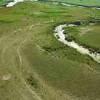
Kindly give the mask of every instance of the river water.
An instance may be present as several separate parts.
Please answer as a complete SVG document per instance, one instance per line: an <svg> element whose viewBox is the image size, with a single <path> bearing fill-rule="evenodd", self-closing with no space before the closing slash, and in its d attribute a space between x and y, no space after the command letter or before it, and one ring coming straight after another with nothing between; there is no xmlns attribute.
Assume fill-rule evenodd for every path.
<svg viewBox="0 0 100 100"><path fill-rule="evenodd" d="M89 49L84 47L85 46L80 45L73 40L71 41L66 40L68 39L68 35L67 34L67 39L64 33L64 28L67 27L77 27L77 25L73 24L62 24L64 25L60 25L56 27L54 31L55 31L54 35L57 39L59 41L66 45L75 49L79 52L79 53L84 54L89 56L98 63L100 63L100 53L98 53L95 51L96 52L91 52Z"/></svg>

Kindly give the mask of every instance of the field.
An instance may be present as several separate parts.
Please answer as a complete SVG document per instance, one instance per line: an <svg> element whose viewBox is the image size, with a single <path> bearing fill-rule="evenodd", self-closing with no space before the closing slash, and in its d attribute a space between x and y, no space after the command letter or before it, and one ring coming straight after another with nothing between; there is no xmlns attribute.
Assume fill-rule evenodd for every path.
<svg viewBox="0 0 100 100"><path fill-rule="evenodd" d="M50 3L50 2L45 3L43 2L24 2L16 5L16 6L9 8L0 8L0 100L100 100L100 64L96 62L86 55L82 55L75 50L59 42L54 36L54 27L60 23L68 22L73 22L79 20L89 20L96 19L100 18L100 14L99 10L94 9L90 8L70 7ZM81 26L72 30L73 36L79 41L92 47L100 48L100 35L99 30L100 32L99 25L90 26L91 30L92 28L91 33L87 32L86 34L79 35L76 31L81 31Z"/></svg>

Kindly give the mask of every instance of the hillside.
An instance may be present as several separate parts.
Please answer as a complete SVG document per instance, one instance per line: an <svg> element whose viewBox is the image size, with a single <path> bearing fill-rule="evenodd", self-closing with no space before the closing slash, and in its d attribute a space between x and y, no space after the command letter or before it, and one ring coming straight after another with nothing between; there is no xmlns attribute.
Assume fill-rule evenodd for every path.
<svg viewBox="0 0 100 100"><path fill-rule="evenodd" d="M100 58L100 27L100 11L99 9L79 7L77 6L64 6L56 3L48 2L33 2L29 1L27 2L22 2L10 7L4 7L0 8L0 100L100 100L100 62L99 64ZM64 28L64 35L69 36L69 43L73 43L72 39L73 40L81 45L89 50L91 50L91 54L98 58L98 62L88 55L80 53L76 49L69 46L59 41L59 37L55 38L55 29L57 26L65 24L65 23L70 26ZM76 23L79 25L72 25ZM59 31L63 32L60 28Z"/></svg>

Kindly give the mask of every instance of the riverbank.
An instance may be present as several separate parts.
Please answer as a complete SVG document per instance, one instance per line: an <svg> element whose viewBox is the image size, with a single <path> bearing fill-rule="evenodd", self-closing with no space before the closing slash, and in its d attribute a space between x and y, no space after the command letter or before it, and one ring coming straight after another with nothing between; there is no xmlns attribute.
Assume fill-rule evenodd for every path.
<svg viewBox="0 0 100 100"><path fill-rule="evenodd" d="M69 41L69 37L67 34L65 37L64 30L65 32L64 28L67 27L78 27L76 26L82 24L79 22L72 22L74 23L60 25L55 28L55 32L57 33L54 34L55 36L58 40L59 41L69 46L70 47L74 48L75 49L82 54L85 54L89 56L95 60L96 62L100 63L100 53L96 52L93 48L86 48L83 46L77 43L73 40L70 39Z"/></svg>

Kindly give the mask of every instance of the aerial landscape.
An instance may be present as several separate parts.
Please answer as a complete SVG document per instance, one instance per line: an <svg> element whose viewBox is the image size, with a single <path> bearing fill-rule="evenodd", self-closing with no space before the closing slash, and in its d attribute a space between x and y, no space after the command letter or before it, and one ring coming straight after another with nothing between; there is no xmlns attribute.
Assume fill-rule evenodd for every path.
<svg viewBox="0 0 100 100"><path fill-rule="evenodd" d="M100 0L0 0L0 100L100 100Z"/></svg>

